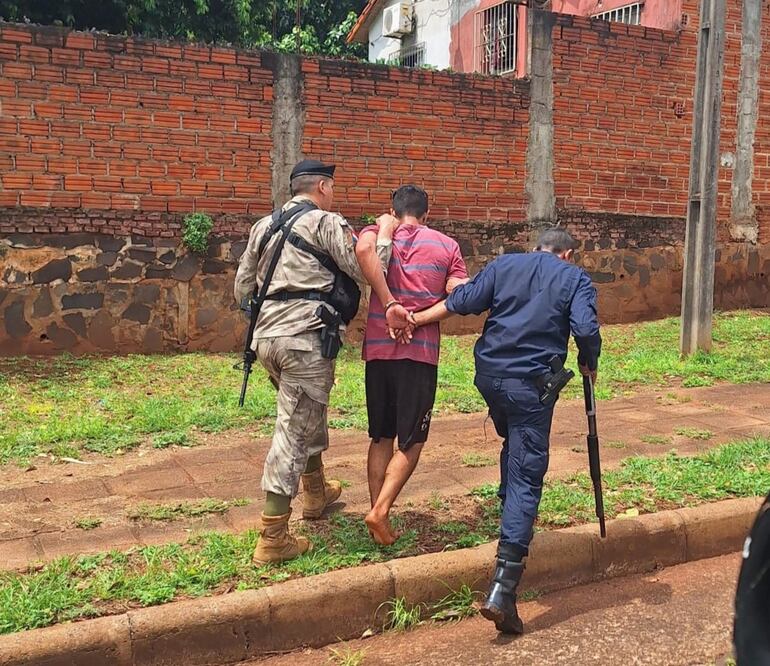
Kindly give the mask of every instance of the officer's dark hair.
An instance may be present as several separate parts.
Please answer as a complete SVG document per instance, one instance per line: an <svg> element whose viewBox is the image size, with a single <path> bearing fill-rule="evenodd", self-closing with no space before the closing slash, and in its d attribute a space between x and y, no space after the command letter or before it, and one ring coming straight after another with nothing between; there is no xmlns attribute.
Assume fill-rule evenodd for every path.
<svg viewBox="0 0 770 666"><path fill-rule="evenodd" d="M409 215L417 218L421 218L428 212L429 208L428 195L422 188L414 185L404 185L395 190L392 195L392 206L396 216L400 218Z"/></svg>
<svg viewBox="0 0 770 666"><path fill-rule="evenodd" d="M547 251L556 254L560 254L568 250L574 250L577 244L567 230L562 227L552 227L543 230L538 237L536 247L536 251Z"/></svg>
<svg viewBox="0 0 770 666"><path fill-rule="evenodd" d="M328 176L308 174L298 176L291 180L290 185L291 195L294 196L302 194L306 194L314 191L319 182L325 179L329 179Z"/></svg>

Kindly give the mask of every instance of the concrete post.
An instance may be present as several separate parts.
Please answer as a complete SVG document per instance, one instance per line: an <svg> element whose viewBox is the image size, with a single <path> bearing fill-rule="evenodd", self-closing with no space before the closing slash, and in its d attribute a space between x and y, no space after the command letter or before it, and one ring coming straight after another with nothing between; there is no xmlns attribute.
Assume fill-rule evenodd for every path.
<svg viewBox="0 0 770 666"><path fill-rule="evenodd" d="M712 334L717 200L722 87L724 66L725 32L725 0L701 0L701 8L698 41L696 83L695 87L689 194L686 228L684 268L682 296L680 351L684 356L699 350L709 351L712 344Z"/></svg>
<svg viewBox="0 0 770 666"><path fill-rule="evenodd" d="M274 97L272 117L272 146L271 154L272 168L272 203L274 208L281 206L290 199L289 176L294 165L303 158L302 145L305 117L302 95L303 80L301 68L301 58L294 54L271 53L263 56L264 60L273 71L273 93Z"/></svg>
<svg viewBox="0 0 770 666"><path fill-rule="evenodd" d="M533 0L529 8L531 44L531 73L528 146L526 160L526 180L525 187L528 199L527 220L531 235L536 235L539 229L555 224L557 219L555 199L553 146L554 142L553 98L553 48L552 37L556 16L550 12L550 0Z"/></svg>
<svg viewBox="0 0 770 666"><path fill-rule="evenodd" d="M759 78L762 41L761 36L762 0L743 0L741 66L737 110L737 125L736 156L732 184L731 236L736 240L742 240L757 243L758 225L752 200L752 184L754 161L754 140L758 116Z"/></svg>

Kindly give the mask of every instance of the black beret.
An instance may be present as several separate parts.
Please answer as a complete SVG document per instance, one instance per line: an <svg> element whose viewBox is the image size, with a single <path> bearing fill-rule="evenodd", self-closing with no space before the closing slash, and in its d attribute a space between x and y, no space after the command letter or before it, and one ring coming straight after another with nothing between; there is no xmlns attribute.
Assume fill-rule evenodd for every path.
<svg viewBox="0 0 770 666"><path fill-rule="evenodd" d="M318 160L306 159L297 164L292 171L290 177L292 180L298 176L311 175L325 176L333 179L336 166L334 165L325 165Z"/></svg>

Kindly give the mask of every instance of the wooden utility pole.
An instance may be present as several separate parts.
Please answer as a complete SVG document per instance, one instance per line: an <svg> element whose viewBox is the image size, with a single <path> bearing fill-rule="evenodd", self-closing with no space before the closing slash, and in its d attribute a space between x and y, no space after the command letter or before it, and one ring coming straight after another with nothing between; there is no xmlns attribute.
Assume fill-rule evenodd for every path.
<svg viewBox="0 0 770 666"><path fill-rule="evenodd" d="M698 350L710 351L712 343L712 334L717 200L722 87L724 66L726 0L701 0L697 55L697 65L693 115L693 127L688 205L686 227L684 269L682 296L680 348L682 355L689 355Z"/></svg>

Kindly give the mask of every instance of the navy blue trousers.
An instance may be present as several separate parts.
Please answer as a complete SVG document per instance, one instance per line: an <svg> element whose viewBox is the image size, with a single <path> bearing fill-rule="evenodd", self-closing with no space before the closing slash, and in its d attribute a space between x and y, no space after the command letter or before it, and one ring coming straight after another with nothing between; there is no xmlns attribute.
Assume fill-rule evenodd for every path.
<svg viewBox="0 0 770 666"><path fill-rule="evenodd" d="M554 408L554 404L545 406L539 402L539 389L530 380L511 378L491 378L477 374L475 384L488 406L490 415L499 436L504 439L500 457L501 482L498 494L502 504L500 543L516 545L523 555L527 554L542 493L543 480L548 467L549 457L549 439Z"/></svg>

